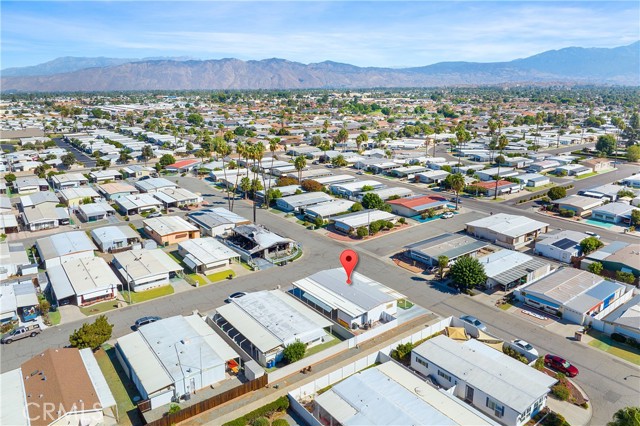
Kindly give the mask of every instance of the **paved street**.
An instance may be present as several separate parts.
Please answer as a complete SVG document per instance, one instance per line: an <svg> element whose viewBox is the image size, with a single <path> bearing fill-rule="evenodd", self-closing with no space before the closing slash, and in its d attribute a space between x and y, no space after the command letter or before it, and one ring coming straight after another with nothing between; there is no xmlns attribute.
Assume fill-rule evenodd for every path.
<svg viewBox="0 0 640 426"><path fill-rule="evenodd" d="M106 315L114 325L114 338L131 332L131 326L137 318L147 315L167 316L191 313L195 308L205 313L223 304L224 299L232 292L275 288L279 285L285 287L291 282L325 268L339 267L338 254L346 247L354 247L361 254L357 270L407 295L409 299L441 315L457 315L464 312L478 317L489 326L489 330L504 338L522 337L544 352L553 352L568 357L582 371L576 380L590 395L594 410L593 425L605 424L616 409L628 405L638 405L638 382L622 380L626 376L639 373L637 367L537 326L496 308L481 303L467 296L454 294L431 286L429 282L393 265L388 258L389 254L407 244L427 237L434 229L449 226L462 227L465 220L480 217L490 211L503 211L531 216L539 219L539 215L499 204L464 199L466 212L448 221L442 220L416 226L355 245L333 240L322 235L322 231L309 231L282 216L258 209L258 221L273 231L302 243L304 254L303 258L286 266L267 270L133 306L110 312ZM81 321L47 329L38 336L1 348L1 371L17 368L21 363L48 347L60 347L67 344L69 334L81 325ZM214 189L206 181L185 177L173 177L181 186L203 195L205 200L215 205L225 206L224 193ZM234 211L248 218L252 218L251 202L238 200ZM565 229L574 227L556 219L549 219L553 226ZM602 231L603 237L611 239L635 238ZM416 187L411 184L394 181L394 185Z"/></svg>
<svg viewBox="0 0 640 426"><path fill-rule="evenodd" d="M96 167L96 160L74 146L67 142L61 138L53 138L53 140L59 148L62 148L73 154L77 161L81 162L85 167L89 168Z"/></svg>

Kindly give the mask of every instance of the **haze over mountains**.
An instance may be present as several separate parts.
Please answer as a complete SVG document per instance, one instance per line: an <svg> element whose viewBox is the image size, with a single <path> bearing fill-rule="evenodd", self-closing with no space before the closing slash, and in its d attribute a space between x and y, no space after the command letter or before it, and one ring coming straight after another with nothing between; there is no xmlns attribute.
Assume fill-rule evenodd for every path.
<svg viewBox="0 0 640 426"><path fill-rule="evenodd" d="M155 59L89 58L61 58L36 66L3 70L1 79L2 91L26 92L141 90L273 89L407 87L486 85L521 83L526 84L562 83L640 86L640 41L630 45L614 48L582 48L574 47L544 52L527 58L504 62L484 63L462 62L446 62L420 67L398 69L394 68L361 67L328 61L318 63L306 64L280 59L249 61L234 59L206 60L188 60L184 58Z"/></svg>

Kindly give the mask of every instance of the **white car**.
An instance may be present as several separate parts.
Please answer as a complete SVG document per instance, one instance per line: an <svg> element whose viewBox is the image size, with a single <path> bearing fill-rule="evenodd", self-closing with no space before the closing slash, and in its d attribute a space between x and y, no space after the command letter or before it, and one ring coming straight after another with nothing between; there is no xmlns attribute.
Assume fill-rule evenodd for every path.
<svg viewBox="0 0 640 426"><path fill-rule="evenodd" d="M443 219L449 219L454 217L454 213L450 212L448 212L444 213L441 217Z"/></svg>
<svg viewBox="0 0 640 426"><path fill-rule="evenodd" d="M538 352L532 345L525 341L520 339L517 339L512 342L516 349L520 352L525 352L532 355L537 357L538 356Z"/></svg>

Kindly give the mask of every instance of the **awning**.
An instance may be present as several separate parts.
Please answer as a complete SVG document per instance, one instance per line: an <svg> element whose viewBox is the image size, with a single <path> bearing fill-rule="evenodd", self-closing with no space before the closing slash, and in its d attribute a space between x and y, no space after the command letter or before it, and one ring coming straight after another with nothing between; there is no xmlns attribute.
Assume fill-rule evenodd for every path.
<svg viewBox="0 0 640 426"><path fill-rule="evenodd" d="M445 328L447 336L451 339L455 340L464 341L469 340L469 336L468 336L464 327L447 327Z"/></svg>

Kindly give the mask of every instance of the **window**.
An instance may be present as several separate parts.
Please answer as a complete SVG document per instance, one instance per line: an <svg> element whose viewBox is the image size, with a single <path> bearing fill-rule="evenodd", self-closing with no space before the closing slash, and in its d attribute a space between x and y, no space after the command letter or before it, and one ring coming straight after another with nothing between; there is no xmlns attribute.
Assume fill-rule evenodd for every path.
<svg viewBox="0 0 640 426"><path fill-rule="evenodd" d="M428 368L428 362L427 362L421 358L420 357L416 357L415 359L418 364L422 365L427 368Z"/></svg>
<svg viewBox="0 0 640 426"><path fill-rule="evenodd" d="M504 416L504 406L499 405L497 402L487 397L486 402L486 406L492 410L494 410L494 415L499 418Z"/></svg>
<svg viewBox="0 0 640 426"><path fill-rule="evenodd" d="M438 375L448 381L451 382L451 376L445 373L440 370L438 370Z"/></svg>

